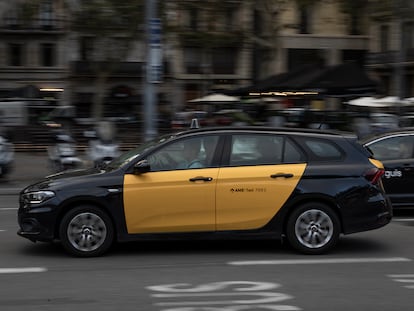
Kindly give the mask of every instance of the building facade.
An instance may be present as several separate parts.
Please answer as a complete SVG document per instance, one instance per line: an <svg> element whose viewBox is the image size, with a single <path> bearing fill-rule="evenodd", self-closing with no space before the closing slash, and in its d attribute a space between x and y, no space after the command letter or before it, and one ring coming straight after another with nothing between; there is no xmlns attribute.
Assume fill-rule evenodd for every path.
<svg viewBox="0 0 414 311"><path fill-rule="evenodd" d="M384 20L378 10L371 10L376 1L317 0L313 1L263 0L207 0L202 2L193 0L162 0L162 10L159 14L163 26L162 31L163 74L161 83L156 84L160 114L169 114L184 109L190 100L212 92L232 89L248 85L272 75L291 71L309 63L323 66L354 62L362 66L367 65L372 75L382 83L384 93L390 93L394 90L389 87L393 69L383 60L388 48L392 49L392 42L384 43L385 37L398 41L392 31L392 16ZM92 38L70 28L71 8L67 4L75 1L55 0L44 0L30 19L25 18L25 1L2 3L0 7L0 79L0 97L34 97L53 100L57 103L75 105L78 115L91 116L93 98L96 92L96 73L91 69L95 62L91 53ZM104 99L107 114L142 116L143 84L145 58L145 38L140 37L132 46L122 61L109 75L106 81ZM403 24L405 30L412 25L408 22ZM409 74L405 80L411 80ZM409 58L409 52L404 57Z"/></svg>
<svg viewBox="0 0 414 311"><path fill-rule="evenodd" d="M7 3L3 1L0 7L0 56L0 98L20 97L18 98L44 98L54 102L61 100L62 94L65 87L67 75L67 21L61 1L43 1L38 10L29 20L25 18L26 10L31 9L14 2Z"/></svg>
<svg viewBox="0 0 414 311"><path fill-rule="evenodd" d="M370 52L367 57L367 70L380 81L382 95L391 95L406 98L414 96L414 2L409 0L372 0L370 3L370 9L369 13L370 19Z"/></svg>

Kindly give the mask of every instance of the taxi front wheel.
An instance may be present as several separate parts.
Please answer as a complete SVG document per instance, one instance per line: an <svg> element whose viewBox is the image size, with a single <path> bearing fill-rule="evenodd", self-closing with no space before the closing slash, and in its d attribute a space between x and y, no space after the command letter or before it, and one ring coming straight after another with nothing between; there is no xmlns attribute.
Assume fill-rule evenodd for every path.
<svg viewBox="0 0 414 311"><path fill-rule="evenodd" d="M325 252L334 247L338 240L340 232L340 222L338 217L334 211L324 204L315 202L302 205L295 210L290 216L287 223L286 232L288 241L293 248L303 253L310 254L320 254Z"/></svg>
<svg viewBox="0 0 414 311"><path fill-rule="evenodd" d="M104 253L110 248L114 240L114 228L110 218L104 211L99 208L94 206L83 205L74 208L65 214L61 222L59 230L61 242L66 251L72 255L82 257L89 257L102 255Z"/></svg>

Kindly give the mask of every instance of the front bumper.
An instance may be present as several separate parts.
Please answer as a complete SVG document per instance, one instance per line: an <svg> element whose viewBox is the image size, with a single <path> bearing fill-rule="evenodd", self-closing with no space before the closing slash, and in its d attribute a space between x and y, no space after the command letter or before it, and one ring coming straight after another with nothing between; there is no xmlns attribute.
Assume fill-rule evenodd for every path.
<svg viewBox="0 0 414 311"><path fill-rule="evenodd" d="M57 216L56 208L49 206L45 206L28 209L21 206L18 211L18 219L19 229L17 232L18 235L28 239L34 242L39 241L49 242L56 239L55 229Z"/></svg>

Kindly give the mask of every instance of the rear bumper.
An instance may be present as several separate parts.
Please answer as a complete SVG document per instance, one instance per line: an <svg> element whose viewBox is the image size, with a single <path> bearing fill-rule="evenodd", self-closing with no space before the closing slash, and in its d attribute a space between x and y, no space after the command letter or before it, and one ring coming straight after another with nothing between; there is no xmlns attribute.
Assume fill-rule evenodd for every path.
<svg viewBox="0 0 414 311"><path fill-rule="evenodd" d="M391 222L393 215L393 211L391 203L389 199L386 196L378 195L364 205L359 208L352 208L350 212L346 213L343 219L343 233L347 234L366 231L375 229L380 228L386 225Z"/></svg>

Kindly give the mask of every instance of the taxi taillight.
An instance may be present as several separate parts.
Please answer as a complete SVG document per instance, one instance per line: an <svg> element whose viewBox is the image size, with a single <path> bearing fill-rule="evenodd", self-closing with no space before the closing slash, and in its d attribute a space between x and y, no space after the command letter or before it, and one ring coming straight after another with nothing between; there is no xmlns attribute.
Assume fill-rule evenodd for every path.
<svg viewBox="0 0 414 311"><path fill-rule="evenodd" d="M365 172L364 177L374 185L378 183L378 182L385 173L385 169L375 167L370 169Z"/></svg>

